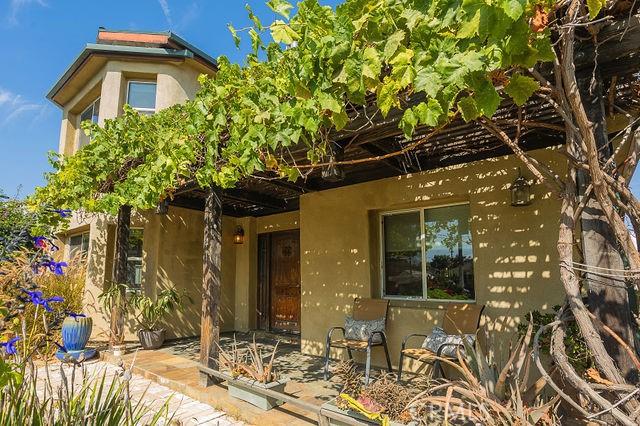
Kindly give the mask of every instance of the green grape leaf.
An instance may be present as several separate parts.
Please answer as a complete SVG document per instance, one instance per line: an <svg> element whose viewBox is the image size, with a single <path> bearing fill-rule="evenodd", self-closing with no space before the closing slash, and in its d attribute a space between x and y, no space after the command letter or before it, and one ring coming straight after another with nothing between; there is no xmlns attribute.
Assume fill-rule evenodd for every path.
<svg viewBox="0 0 640 426"><path fill-rule="evenodd" d="M349 118L345 111L343 110L336 112L332 113L331 118L331 120L338 131L343 129L348 123L349 122Z"/></svg>
<svg viewBox="0 0 640 426"><path fill-rule="evenodd" d="M435 97L440 90L443 86L442 78L440 74L436 72L430 67L422 67L418 68L414 82L414 87L417 92L421 91L426 93L430 97Z"/></svg>
<svg viewBox="0 0 640 426"><path fill-rule="evenodd" d="M405 19L407 27L410 32L425 18L425 15L421 12L417 10L413 9L405 9L400 16Z"/></svg>
<svg viewBox="0 0 640 426"><path fill-rule="evenodd" d="M384 48L383 59L387 62L395 53L404 39L405 37L405 32L402 30L398 30L388 38Z"/></svg>
<svg viewBox="0 0 640 426"><path fill-rule="evenodd" d="M532 78L527 76L523 76L520 74L514 74L510 79L504 90L514 101L519 106L523 106L526 102L540 86L538 82Z"/></svg>
<svg viewBox="0 0 640 426"><path fill-rule="evenodd" d="M399 103L397 95L399 88L396 81L392 79L386 78L383 84L378 87L377 98L377 103L380 110L384 118L393 106L399 107Z"/></svg>
<svg viewBox="0 0 640 426"><path fill-rule="evenodd" d="M280 15L288 19L290 15L290 12L293 7L288 1L284 0L268 0L267 5L271 10Z"/></svg>
<svg viewBox="0 0 640 426"><path fill-rule="evenodd" d="M403 116L400 122L400 127L403 131L404 135L406 139L410 139L414 132L415 128L418 123L418 118L414 113L413 109L408 109L404 111Z"/></svg>
<svg viewBox="0 0 640 426"><path fill-rule="evenodd" d="M479 110L475 100L471 97L467 96L458 101L458 107L462 115L463 119L467 122L474 120L482 114Z"/></svg>
<svg viewBox="0 0 640 426"><path fill-rule="evenodd" d="M460 39L472 38L479 33L480 22L481 18L481 13L478 9L470 20L463 21L458 30L456 37Z"/></svg>
<svg viewBox="0 0 640 426"><path fill-rule="evenodd" d="M380 72L382 65L378 52L375 48L371 47L367 47L364 51L363 56L363 61L362 75L372 80L378 80Z"/></svg>
<svg viewBox="0 0 640 426"><path fill-rule="evenodd" d="M587 0L587 4L589 12L589 16L591 20L595 19L602 9L606 4L606 0Z"/></svg>
<svg viewBox="0 0 640 426"><path fill-rule="evenodd" d="M413 108L418 118L420 123L431 127L435 127L438 124L439 120L443 113L443 110L439 102L435 99L431 98L427 102L423 102Z"/></svg>
<svg viewBox="0 0 640 426"><path fill-rule="evenodd" d="M502 0L501 6L505 13L514 21L518 20L522 15L524 13L524 9L526 2L525 0Z"/></svg>
<svg viewBox="0 0 640 426"><path fill-rule="evenodd" d="M240 43L241 41L235 29L231 23L227 24L227 27L231 34L236 48L238 48L240 47Z"/></svg>
<svg viewBox="0 0 640 426"><path fill-rule="evenodd" d="M298 34L287 24L280 20L276 20L271 26L271 32L273 40L277 43L283 43L289 45L299 38Z"/></svg>
<svg viewBox="0 0 640 426"><path fill-rule="evenodd" d="M476 102L479 112L488 117L493 116L499 106L501 100L500 96L489 79L483 76L473 78L471 86L474 91L474 95L473 97Z"/></svg>
<svg viewBox="0 0 640 426"><path fill-rule="evenodd" d="M322 92L317 95L320 105L322 109L327 110L334 112L340 112L342 109L342 105L334 97L326 93Z"/></svg>

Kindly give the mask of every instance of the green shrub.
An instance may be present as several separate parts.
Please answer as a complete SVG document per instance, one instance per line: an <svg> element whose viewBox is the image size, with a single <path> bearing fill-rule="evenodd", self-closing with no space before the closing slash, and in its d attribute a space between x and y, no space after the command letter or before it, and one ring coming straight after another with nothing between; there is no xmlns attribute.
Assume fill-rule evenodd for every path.
<svg viewBox="0 0 640 426"><path fill-rule="evenodd" d="M60 334L61 321L65 318L67 312L79 313L83 311L83 297L85 284L86 268L85 264L79 257L71 260L63 275L58 275L45 271L31 277L33 284L42 292L45 297L58 296L62 297L64 301L51 304L52 312L45 312L41 307L28 303L19 304L21 299L25 297L25 288L22 282L24 274L32 273L31 260L28 252L18 252L11 261L6 261L0 264L0 302L4 301L9 304L21 314L15 317L4 324L5 333L27 337L19 347L23 352L25 348L30 353L44 357L52 355L57 348L52 342L61 343Z"/></svg>

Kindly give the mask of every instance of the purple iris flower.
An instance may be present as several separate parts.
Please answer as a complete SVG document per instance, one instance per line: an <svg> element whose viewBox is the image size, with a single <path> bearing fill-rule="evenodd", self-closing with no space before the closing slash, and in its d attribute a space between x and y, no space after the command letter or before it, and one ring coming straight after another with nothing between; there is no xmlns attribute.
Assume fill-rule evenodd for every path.
<svg viewBox="0 0 640 426"><path fill-rule="evenodd" d="M18 336L12 338L6 342L2 343L0 343L0 347L4 348L5 351L7 355L14 355L17 353L17 349L15 345L18 340L22 339Z"/></svg>
<svg viewBox="0 0 640 426"><path fill-rule="evenodd" d="M53 211L58 214L59 214L61 218L66 218L70 216L71 216L72 212L70 209L54 209Z"/></svg>
<svg viewBox="0 0 640 426"><path fill-rule="evenodd" d="M85 318L86 316L85 314L79 313L75 313L67 310L66 315L75 319L80 318Z"/></svg>
<svg viewBox="0 0 640 426"><path fill-rule="evenodd" d="M40 263L40 266L47 268L52 272L57 275L62 275L64 274L63 267L67 267L69 265L65 262L48 261Z"/></svg>
<svg viewBox="0 0 640 426"><path fill-rule="evenodd" d="M37 236L33 238L34 247L45 250L56 251L59 249L57 245L55 245L51 239L43 236Z"/></svg>
<svg viewBox="0 0 640 426"><path fill-rule="evenodd" d="M30 302L36 306L38 305L42 306L48 312L52 312L53 310L49 304L53 302L62 302L65 300L59 296L55 296L48 298L44 298L42 291L31 291L23 290L30 298Z"/></svg>

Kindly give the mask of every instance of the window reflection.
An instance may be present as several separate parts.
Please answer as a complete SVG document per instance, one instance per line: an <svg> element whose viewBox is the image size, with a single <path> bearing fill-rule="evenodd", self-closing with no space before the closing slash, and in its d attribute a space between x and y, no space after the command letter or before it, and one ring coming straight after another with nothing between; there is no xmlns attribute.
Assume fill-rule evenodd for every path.
<svg viewBox="0 0 640 426"><path fill-rule="evenodd" d="M384 240L385 254L385 294L389 296L423 297L422 259L420 217L420 212L407 213L390 215L383 218L383 224L385 232Z"/></svg>
<svg viewBox="0 0 640 426"><path fill-rule="evenodd" d="M451 206L405 212L387 213L382 216L383 242L383 295L390 297L449 300L475 300L473 270L473 256L469 218L469 205Z"/></svg>
<svg viewBox="0 0 640 426"><path fill-rule="evenodd" d="M469 216L468 205L461 205L425 210L425 234L427 277L427 294L429 299L474 299L473 264L473 258L469 225Z"/></svg>

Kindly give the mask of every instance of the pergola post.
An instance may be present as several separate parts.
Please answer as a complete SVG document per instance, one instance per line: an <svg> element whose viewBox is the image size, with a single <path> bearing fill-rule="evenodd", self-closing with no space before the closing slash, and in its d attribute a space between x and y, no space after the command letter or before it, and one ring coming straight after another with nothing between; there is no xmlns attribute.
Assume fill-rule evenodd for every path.
<svg viewBox="0 0 640 426"><path fill-rule="evenodd" d="M203 265L203 281L200 350L200 363L205 367L212 369L218 369L219 320L219 312L221 281L222 214L222 204L219 192L213 188L209 188L205 201L204 220ZM201 372L200 377L200 383L203 387L210 386L217 381L213 377Z"/></svg>
<svg viewBox="0 0 640 426"><path fill-rule="evenodd" d="M587 273L588 287L589 310L601 321L632 347L634 347L634 336L628 290L624 279L606 277ZM592 196L587 202L581 215L582 241L584 262L592 267L619 269L624 269L624 264L618 249L616 237L598 201ZM606 115L604 106L603 81L599 72L592 73L591 69L588 74L578 80L578 86L588 119L593 123L597 146L603 164L613 153L606 127ZM615 360L626 379L633 383L638 383L638 373L630 357L610 334L598 326L603 341L611 357ZM578 179L581 195L590 183L589 176L584 171L579 171Z"/></svg>
<svg viewBox="0 0 640 426"><path fill-rule="evenodd" d="M116 241L114 265L113 280L114 285L123 284L127 282L127 260L130 232L131 210L131 206L125 205L120 207L117 218L116 231ZM123 302L125 295L124 287L119 287L120 294L118 299L111 308L110 319L110 342L111 346L122 344L124 336L124 311Z"/></svg>

